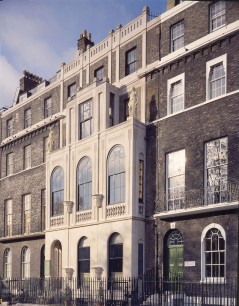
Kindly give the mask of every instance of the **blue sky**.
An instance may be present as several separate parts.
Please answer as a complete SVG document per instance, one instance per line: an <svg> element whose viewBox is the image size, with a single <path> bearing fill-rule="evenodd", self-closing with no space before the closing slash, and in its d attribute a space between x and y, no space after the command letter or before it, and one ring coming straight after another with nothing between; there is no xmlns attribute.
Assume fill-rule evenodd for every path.
<svg viewBox="0 0 239 306"><path fill-rule="evenodd" d="M85 29L92 33L92 39L96 44L107 37L109 30L115 29L118 24L124 25L141 14L142 10L145 5L149 6L151 12L155 14L159 14L165 11L167 0L4 0L0 2L0 108L4 106L11 106L14 97L15 91L18 86L23 71L27 70L42 77L44 79L48 79L54 75L60 68L62 62L68 62L72 60L77 49L77 41L81 33Z"/></svg>

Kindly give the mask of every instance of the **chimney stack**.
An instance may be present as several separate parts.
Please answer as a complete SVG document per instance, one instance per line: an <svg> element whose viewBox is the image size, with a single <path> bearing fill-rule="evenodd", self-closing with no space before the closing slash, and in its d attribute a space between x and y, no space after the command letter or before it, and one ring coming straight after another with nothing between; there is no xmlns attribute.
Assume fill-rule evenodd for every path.
<svg viewBox="0 0 239 306"><path fill-rule="evenodd" d="M87 33L87 30L84 30L81 34L77 44L78 49L81 53L85 52L88 46L92 47L93 45L94 47L94 43L91 39L91 33Z"/></svg>
<svg viewBox="0 0 239 306"><path fill-rule="evenodd" d="M20 80L20 91L21 93L25 93L25 92L29 91L43 82L43 79L38 76L35 75L27 71L23 71L23 76Z"/></svg>

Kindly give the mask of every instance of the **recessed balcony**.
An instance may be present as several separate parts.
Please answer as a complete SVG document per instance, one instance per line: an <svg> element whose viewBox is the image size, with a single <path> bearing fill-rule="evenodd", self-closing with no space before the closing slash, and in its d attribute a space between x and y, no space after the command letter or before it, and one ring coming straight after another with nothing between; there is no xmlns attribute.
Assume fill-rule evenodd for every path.
<svg viewBox="0 0 239 306"><path fill-rule="evenodd" d="M166 219L176 217L199 214L236 209L239 207L239 183L228 183L226 188L223 190L219 188L213 187L195 190L190 190L182 191L182 189L171 192L170 191L170 195L163 195L158 197L157 202L156 209L154 217L162 219Z"/></svg>

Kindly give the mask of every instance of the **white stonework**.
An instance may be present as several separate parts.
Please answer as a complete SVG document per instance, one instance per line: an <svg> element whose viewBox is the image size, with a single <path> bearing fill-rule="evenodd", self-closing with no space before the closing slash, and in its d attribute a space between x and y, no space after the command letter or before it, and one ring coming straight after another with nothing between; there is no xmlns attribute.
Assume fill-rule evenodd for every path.
<svg viewBox="0 0 239 306"><path fill-rule="evenodd" d="M59 241L62 248L62 271L59 275L64 275L66 270L70 268L74 270L73 276L77 276L78 266L78 244L81 237L86 237L90 247L90 267L103 267L103 276L108 276L108 253L110 236L114 233L119 233L123 241L123 276L136 276L138 272L138 242L145 242L145 225L143 204L138 202L139 184L138 179L139 157L145 157L145 125L133 117L124 122L118 124L119 116L115 106L114 119L115 125L110 127L109 116L110 91L115 94L115 105L119 105L120 90L105 81L104 83L77 94L76 103L69 103L63 113L66 117L67 130L66 135L66 146L56 151L52 152L47 156L46 169L46 188L47 200L45 260L51 262L51 273L54 265L52 255L54 242ZM116 145L120 145L124 148L125 158L125 202L108 205L107 166L108 155ZM92 209L77 211L77 195L76 172L79 161L86 156L90 158L92 165ZM64 214L51 217L51 173L59 165L64 171ZM79 125L78 121L81 102L92 99L92 135L79 140ZM89 275L94 276L94 272L92 268Z"/></svg>

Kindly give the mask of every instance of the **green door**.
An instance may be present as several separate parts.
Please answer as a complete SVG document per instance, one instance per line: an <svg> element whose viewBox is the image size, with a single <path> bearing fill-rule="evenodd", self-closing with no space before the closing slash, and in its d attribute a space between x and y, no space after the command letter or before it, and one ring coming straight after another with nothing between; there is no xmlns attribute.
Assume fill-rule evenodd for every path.
<svg viewBox="0 0 239 306"><path fill-rule="evenodd" d="M181 279L183 276L183 238L181 232L178 230L173 230L168 236L167 240L165 256L165 269L166 275L168 279L176 278L180 277Z"/></svg>
<svg viewBox="0 0 239 306"><path fill-rule="evenodd" d="M169 274L169 278L176 277L182 277L183 275L183 246L179 245L181 246L169 246L168 252L169 258L169 270L168 268Z"/></svg>

